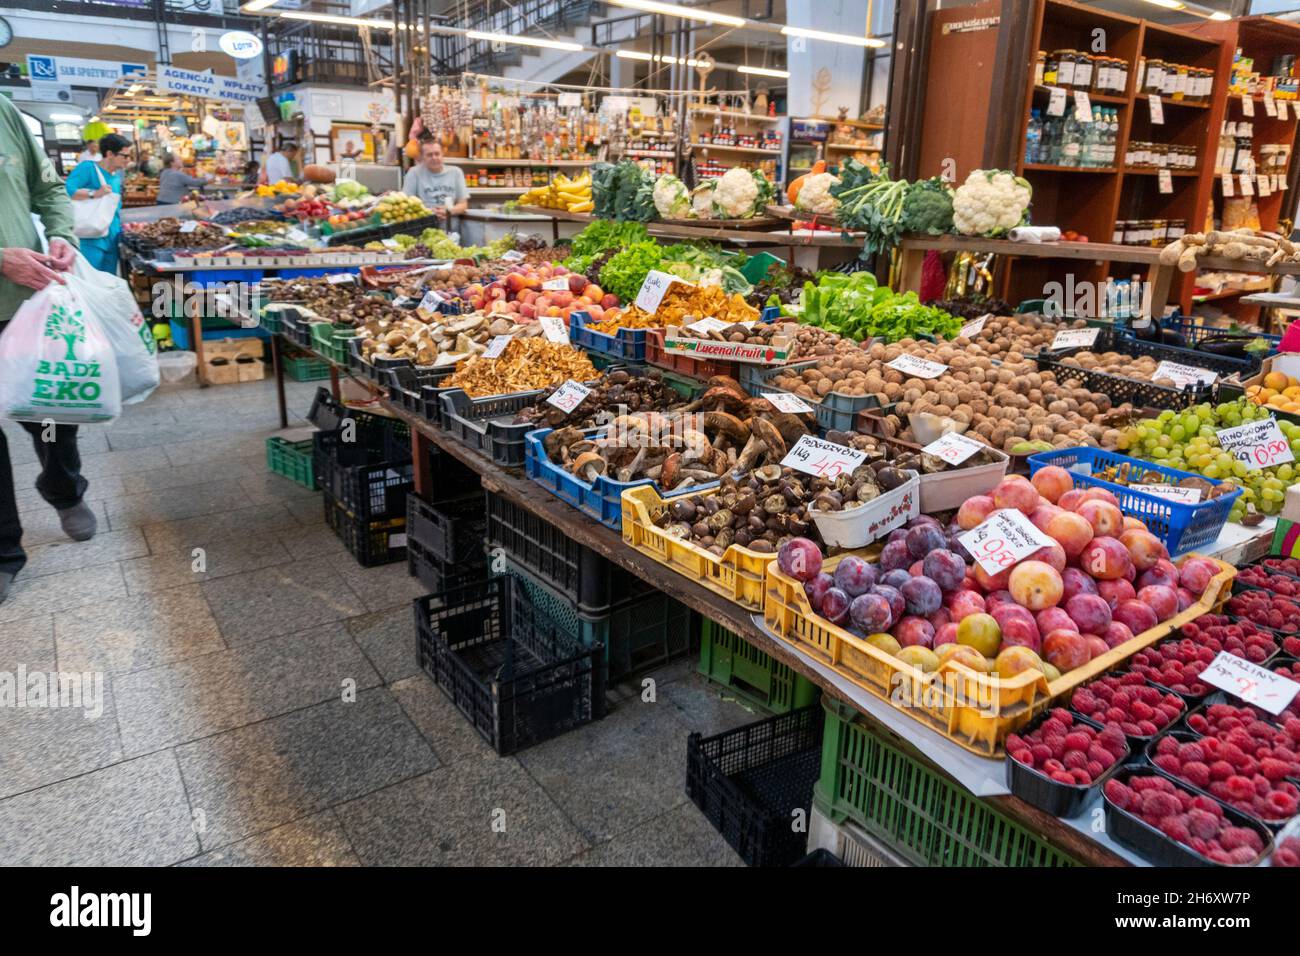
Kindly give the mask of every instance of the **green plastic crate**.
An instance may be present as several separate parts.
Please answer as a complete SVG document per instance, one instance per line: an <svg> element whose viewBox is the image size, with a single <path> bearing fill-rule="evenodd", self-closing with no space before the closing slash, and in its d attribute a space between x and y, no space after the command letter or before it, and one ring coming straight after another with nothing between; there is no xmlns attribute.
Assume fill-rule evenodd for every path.
<svg viewBox="0 0 1300 956"><path fill-rule="evenodd" d="M506 560L506 571L520 580L535 608L543 612L569 635L589 648L598 640L605 645L603 669L608 682L665 662L686 653L690 647L695 618L689 608L656 591L617 607L607 614L594 618L578 611L575 604L534 578L525 570Z"/></svg>
<svg viewBox="0 0 1300 956"><path fill-rule="evenodd" d="M295 381L302 382L319 381L330 377L330 366L328 362L311 355L302 355L293 357L282 357L282 364L286 373Z"/></svg>
<svg viewBox="0 0 1300 956"><path fill-rule="evenodd" d="M348 361L348 340L356 336L356 328L351 326L335 326L319 322L311 325L312 348L319 354L338 365L346 365Z"/></svg>
<svg viewBox="0 0 1300 956"><path fill-rule="evenodd" d="M314 471L314 440L310 438L294 442L273 435L266 440L266 455L267 467L272 473L289 479L307 488L315 490L316 486Z"/></svg>
<svg viewBox="0 0 1300 956"><path fill-rule="evenodd" d="M701 625L700 659L698 671L712 681L726 687L738 696L775 714L781 714L807 706L816 700L819 692L816 685L731 631L706 618Z"/></svg>
<svg viewBox="0 0 1300 956"><path fill-rule="evenodd" d="M692 401L700 395L706 389L706 384L702 381L665 371L660 371L661 377L664 384L675 391L686 401Z"/></svg>
<svg viewBox="0 0 1300 956"><path fill-rule="evenodd" d="M820 778L813 791L816 807L837 825L848 818L916 865L953 867L974 866L1076 866L1077 862L1022 825L1005 816L955 782L886 741L857 719L857 712L839 701L823 698L826 713Z"/></svg>

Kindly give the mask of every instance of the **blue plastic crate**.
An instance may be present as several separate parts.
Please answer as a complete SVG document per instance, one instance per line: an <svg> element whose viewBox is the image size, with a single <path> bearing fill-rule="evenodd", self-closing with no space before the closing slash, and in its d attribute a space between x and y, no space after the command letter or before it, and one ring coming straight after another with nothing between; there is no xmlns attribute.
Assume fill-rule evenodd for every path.
<svg viewBox="0 0 1300 956"><path fill-rule="evenodd" d="M855 431L858 414L863 410L879 408L880 404L875 395L855 396L832 391L816 402L797 396L813 406L818 424L823 430ZM759 396L765 392L785 392L770 383L779 375L788 371L801 371L819 364L815 359L788 363L781 366L760 366L739 362L739 383L750 395Z"/></svg>
<svg viewBox="0 0 1300 956"><path fill-rule="evenodd" d="M644 329L620 329L613 335L592 331L587 328L592 316L585 312L573 312L570 316L570 341L574 346L605 355L619 361L645 363L645 343L646 333Z"/></svg>
<svg viewBox="0 0 1300 956"><path fill-rule="evenodd" d="M1115 494L1123 513L1142 520L1152 533L1163 540L1171 556L1208 548L1217 540L1234 502L1242 493L1240 487L1229 494L1191 505L1140 492L1136 484L1120 485L1094 476L1091 472L1114 466L1128 465L1130 482L1140 482L1144 474L1155 473L1176 482L1184 478L1201 476L1154 463L1091 447L1083 446L1036 454L1029 457L1030 475L1047 466L1055 465L1071 471L1076 485L1105 488ZM1087 465L1087 474L1073 469Z"/></svg>
<svg viewBox="0 0 1300 956"><path fill-rule="evenodd" d="M550 461L543 447L543 439L553 429L543 428L525 434L525 469L527 476L570 504L614 530L621 531L622 513L621 495L624 490L644 485L654 485L662 497L669 498L715 487L719 481L696 484L677 491L664 491L651 479L641 479L629 482L619 482L600 475L593 484L571 474ZM586 434L595 435L600 429L590 429Z"/></svg>

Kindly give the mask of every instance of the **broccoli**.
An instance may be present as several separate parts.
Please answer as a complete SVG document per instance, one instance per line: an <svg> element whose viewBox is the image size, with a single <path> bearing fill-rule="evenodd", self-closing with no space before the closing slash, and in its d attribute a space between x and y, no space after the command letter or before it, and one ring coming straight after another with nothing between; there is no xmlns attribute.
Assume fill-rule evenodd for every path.
<svg viewBox="0 0 1300 956"><path fill-rule="evenodd" d="M908 189L903 206L902 226L905 232L936 234L951 232L953 225L953 203L951 190L940 177L914 182Z"/></svg>

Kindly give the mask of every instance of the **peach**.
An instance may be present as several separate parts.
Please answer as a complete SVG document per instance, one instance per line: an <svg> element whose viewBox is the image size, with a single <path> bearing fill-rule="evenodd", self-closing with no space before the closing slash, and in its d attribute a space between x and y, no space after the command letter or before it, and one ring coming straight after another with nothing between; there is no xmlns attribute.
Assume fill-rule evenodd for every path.
<svg viewBox="0 0 1300 956"><path fill-rule="evenodd" d="M1029 516L1030 521L1040 530L1047 534L1047 525L1053 517L1058 514L1063 513L1064 510L1053 504L1047 503L1039 505Z"/></svg>
<svg viewBox="0 0 1300 956"><path fill-rule="evenodd" d="M1099 536L1092 539L1079 556L1079 567L1098 580L1112 580L1124 577L1126 572L1132 565L1128 551L1119 540L1108 536Z"/></svg>
<svg viewBox="0 0 1300 956"><path fill-rule="evenodd" d="M1134 635L1130 628L1126 625L1120 622L1112 620L1106 631L1102 636L1108 646L1112 648L1117 647L1133 639Z"/></svg>
<svg viewBox="0 0 1300 956"><path fill-rule="evenodd" d="M1140 572L1154 567L1159 560L1168 558L1168 552L1163 542L1157 537L1144 529L1126 529L1120 534L1119 539L1129 552L1134 568Z"/></svg>
<svg viewBox="0 0 1300 956"><path fill-rule="evenodd" d="M1019 645L1002 648L994 662L994 670L1001 678L1010 678L1027 671L1036 671L1042 672L1042 662L1037 653L1031 648Z"/></svg>
<svg viewBox="0 0 1300 956"><path fill-rule="evenodd" d="M1206 589L1215 576L1220 573L1220 567L1213 561L1206 558L1194 556L1189 556L1182 559L1178 567L1179 573L1179 585L1187 589L1192 595L1199 597Z"/></svg>
<svg viewBox="0 0 1300 956"><path fill-rule="evenodd" d="M991 497L997 509L1016 509L1029 516L1040 503L1042 499L1032 484L1022 476L1012 476L1004 477L991 492Z"/></svg>
<svg viewBox="0 0 1300 956"><path fill-rule="evenodd" d="M1073 478L1067 470L1058 466L1047 466L1034 473L1030 479L1035 488L1042 497L1052 504L1056 504L1062 495L1074 488Z"/></svg>
<svg viewBox="0 0 1300 956"><path fill-rule="evenodd" d="M1110 490L1094 487L1084 489L1081 501L1098 500L1107 502L1119 508L1119 501Z"/></svg>
<svg viewBox="0 0 1300 956"><path fill-rule="evenodd" d="M505 283L508 290L515 293L522 291L526 288L524 277L518 273L511 273L506 278Z"/></svg>
<svg viewBox="0 0 1300 956"><path fill-rule="evenodd" d="M1094 535L1116 537L1123 531L1123 515L1118 507L1106 501L1090 499L1084 501L1078 508L1078 514L1088 520L1092 526Z"/></svg>
<svg viewBox="0 0 1300 956"><path fill-rule="evenodd" d="M1081 666L1091 660L1092 654L1085 638L1075 631L1061 629L1050 632L1043 640L1043 658L1064 673Z"/></svg>
<svg viewBox="0 0 1300 956"><path fill-rule="evenodd" d="M1159 621L1155 611L1145 603L1135 599L1121 600L1112 612L1114 620L1126 626L1134 635L1138 635L1157 626Z"/></svg>
<svg viewBox="0 0 1300 956"><path fill-rule="evenodd" d="M1074 511L1085 500L1083 496L1084 489L1075 488L1062 494L1056 503L1060 507L1068 511Z"/></svg>
<svg viewBox="0 0 1300 956"><path fill-rule="evenodd" d="M1064 511L1052 517L1045 532L1062 547L1068 558L1076 558L1094 537L1092 526L1084 517L1072 512Z"/></svg>
<svg viewBox="0 0 1300 956"><path fill-rule="evenodd" d="M1066 567L1067 558L1064 549L1057 543L1053 543L1029 554L1026 559L1040 561L1049 565L1059 572L1063 572Z"/></svg>
<svg viewBox="0 0 1300 956"><path fill-rule="evenodd" d="M1022 561L1012 569L1008 581L1008 587L1015 601L1030 610L1037 611L1057 604L1060 600L1063 588L1063 584L1060 573L1050 565L1040 561Z"/></svg>
<svg viewBox="0 0 1300 956"><path fill-rule="evenodd" d="M606 293L601 300L601 305L606 309L617 308L620 304L619 297L611 293Z"/></svg>
<svg viewBox="0 0 1300 956"><path fill-rule="evenodd" d="M1103 636L1112 621L1112 611L1107 601L1098 595L1088 594L1077 594L1066 603L1066 612L1082 634Z"/></svg>
<svg viewBox="0 0 1300 956"><path fill-rule="evenodd" d="M1108 652L1110 648L1102 637L1091 635L1084 638L1090 653L1090 659L1094 659Z"/></svg>
<svg viewBox="0 0 1300 956"><path fill-rule="evenodd" d="M1120 601L1133 599L1137 596L1135 590L1130 582L1122 578L1114 580L1104 580L1097 583L1097 593L1107 601L1113 611Z"/></svg>
<svg viewBox="0 0 1300 956"><path fill-rule="evenodd" d="M1178 595L1175 589L1164 585L1149 585L1138 590L1136 600L1145 604L1153 610L1160 621L1167 620L1177 614L1179 609Z"/></svg>
<svg viewBox="0 0 1300 956"><path fill-rule="evenodd" d="M1001 643L1001 629L995 618L988 614L980 613L967 616L957 626L957 643L972 647L985 657L993 657L997 652Z"/></svg>
<svg viewBox="0 0 1300 956"><path fill-rule="evenodd" d="M991 497L983 495L975 495L962 503L956 515L956 521L961 530L971 530L983 522L996 508L994 501Z"/></svg>

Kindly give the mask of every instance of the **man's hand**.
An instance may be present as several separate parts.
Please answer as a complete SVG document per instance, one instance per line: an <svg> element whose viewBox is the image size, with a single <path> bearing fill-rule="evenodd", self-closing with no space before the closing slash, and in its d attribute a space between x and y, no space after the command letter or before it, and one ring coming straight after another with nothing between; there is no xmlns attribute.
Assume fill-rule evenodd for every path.
<svg viewBox="0 0 1300 956"><path fill-rule="evenodd" d="M435 217L439 219L446 219L448 210L443 206L437 206L432 210Z"/></svg>
<svg viewBox="0 0 1300 956"><path fill-rule="evenodd" d="M62 239L54 238L49 241L49 252L48 259L51 266L56 270L61 272L68 271L72 268L75 260L76 250L71 244Z"/></svg>
<svg viewBox="0 0 1300 956"><path fill-rule="evenodd" d="M3 264L0 270L9 281L38 291L44 289L52 282L65 283L64 279L60 273L51 268L52 263L49 257L22 247L11 247L3 249Z"/></svg>

